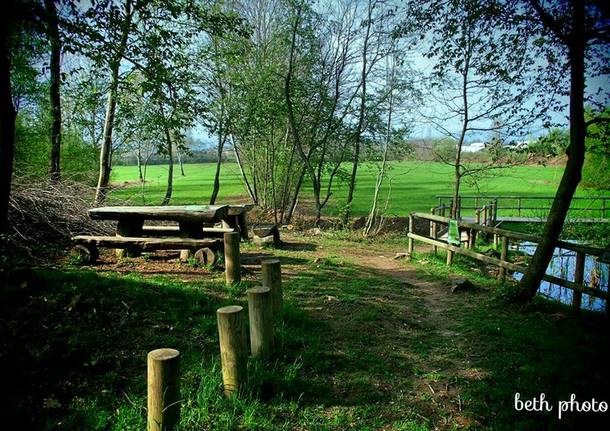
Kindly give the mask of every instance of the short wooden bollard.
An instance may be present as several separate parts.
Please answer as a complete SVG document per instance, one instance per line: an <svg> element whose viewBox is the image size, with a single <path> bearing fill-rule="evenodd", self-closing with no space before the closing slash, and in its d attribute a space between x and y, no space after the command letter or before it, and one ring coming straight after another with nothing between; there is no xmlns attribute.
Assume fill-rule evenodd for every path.
<svg viewBox="0 0 610 431"><path fill-rule="evenodd" d="M509 242L508 237L504 236L502 236L501 241L501 245L500 260L504 262L506 262L507 258ZM502 267L499 268L498 279L502 282L506 281L505 280L506 272L506 268Z"/></svg>
<svg viewBox="0 0 610 431"><path fill-rule="evenodd" d="M240 232L228 232L224 234L224 245L225 267L226 285L232 285L241 282L240 250Z"/></svg>
<svg viewBox="0 0 610 431"><path fill-rule="evenodd" d="M454 256L454 252L450 250L447 250L446 265L450 266L452 265Z"/></svg>
<svg viewBox="0 0 610 431"><path fill-rule="evenodd" d="M163 348L149 352L147 359L147 382L148 390L147 413L147 431L170 431L175 429L179 422L180 413L179 364L180 353L176 349Z"/></svg>
<svg viewBox="0 0 610 431"><path fill-rule="evenodd" d="M273 317L273 303L271 289L268 287L260 287L247 290L249 318L251 352L252 356L263 359L269 359L272 354L274 342Z"/></svg>
<svg viewBox="0 0 610 431"><path fill-rule="evenodd" d="M574 282L577 283L582 284L584 280L585 258L585 253L577 252L576 257L574 278ZM572 305L576 311L580 311L582 300L582 292L574 290L573 295Z"/></svg>
<svg viewBox="0 0 610 431"><path fill-rule="evenodd" d="M431 238L435 239L437 238L436 231L436 224L434 221L430 221L429 232L429 234ZM439 249L435 246L433 246L433 252L435 256L437 253L437 249ZM435 208L432 208L431 211L432 215L435 215Z"/></svg>
<svg viewBox="0 0 610 431"><path fill-rule="evenodd" d="M233 395L237 395L246 380L248 351L247 353L245 318L242 306L228 306L217 309L217 316L223 383L223 389L225 396L229 397Z"/></svg>
<svg viewBox="0 0 610 431"><path fill-rule="evenodd" d="M267 259L261 261L262 271L262 283L263 287L269 287L271 290L273 315L277 317L283 308L283 294L281 270L281 263L279 259Z"/></svg>
<svg viewBox="0 0 610 431"><path fill-rule="evenodd" d="M408 240L408 247L407 252L409 261L412 258L414 250L414 241L413 239L409 237ZM409 217L409 233L414 233L414 224L413 217L411 214Z"/></svg>

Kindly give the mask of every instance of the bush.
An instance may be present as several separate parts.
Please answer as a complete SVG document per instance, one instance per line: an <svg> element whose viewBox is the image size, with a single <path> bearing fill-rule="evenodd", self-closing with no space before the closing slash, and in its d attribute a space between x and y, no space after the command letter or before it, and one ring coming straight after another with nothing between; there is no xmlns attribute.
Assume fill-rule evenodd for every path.
<svg viewBox="0 0 610 431"><path fill-rule="evenodd" d="M46 177L48 172L50 145L50 138L47 118L43 115L39 118L31 114L21 112L16 119L14 171L18 177L38 180ZM62 131L61 163L62 177L92 185L95 184L98 161L98 149L87 143L74 131L68 129Z"/></svg>

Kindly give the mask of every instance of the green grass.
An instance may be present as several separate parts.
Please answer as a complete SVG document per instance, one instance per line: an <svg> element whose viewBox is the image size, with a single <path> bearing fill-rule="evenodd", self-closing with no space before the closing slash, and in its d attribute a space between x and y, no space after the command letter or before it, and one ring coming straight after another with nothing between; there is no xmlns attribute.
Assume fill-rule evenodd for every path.
<svg viewBox="0 0 610 431"><path fill-rule="evenodd" d="M420 276L437 282L434 300L427 291L372 269L356 256L366 256L381 246L405 247L404 241L349 241L333 234L315 238L302 237L299 244L272 252L283 261L285 306L283 320L276 325L277 356L269 366L249 362L249 388L237 399L227 400L222 396L215 309L226 304L245 304L245 289L257 282L261 274L248 272L240 286L227 291L220 272L207 273L189 266L177 267L175 275L147 276L64 267L60 270L38 270L25 276L26 282L0 290L0 367L10 371L3 382L10 395L1 404L28 429L69 430L141 430L145 428L146 352L159 347L173 347L181 351L182 414L180 430L399 430L414 431L471 429L478 430L591 429L600 416L571 414L559 423L552 414L515 412L511 405L515 391L529 397L545 392L548 400L568 399L573 392L581 399L608 399L608 333L601 318L588 313L580 317L569 315L563 307L540 301L524 309L495 299L495 283L482 276L475 280L482 289L456 294L442 291L444 280L468 270L458 257L453 270L432 259L410 265ZM243 254L260 253L261 249L246 244ZM135 259L133 265L156 265Z"/></svg>
<svg viewBox="0 0 610 431"><path fill-rule="evenodd" d="M438 204L435 195L452 194L452 168L441 163L409 161L391 163L389 173L391 180L391 198L389 209L390 215L405 215L412 211L427 211ZM466 182L461 190L463 194L510 195L543 196L554 195L563 171L563 166L521 166L495 171L493 176L481 181L478 189ZM143 200L141 189L137 182L137 166L117 166L113 168L112 181L115 186L124 186L113 192L112 197L119 199L128 199L135 203L159 204L164 196L167 179L167 167L158 165L148 167L147 181ZM207 203L211 193L215 164L185 164L186 177L179 174L179 169L175 169L173 204L186 204ZM368 215L372 197L377 169L374 164L364 163L359 170L353 208L354 215ZM225 163L222 167L222 175L219 202L247 197L239 173L237 165L233 163ZM347 188L347 182L338 180L334 185L333 194L324 214L337 215L345 203ZM302 192L304 202L311 198L311 188L307 183ZM591 196L590 192L579 190L577 196ZM385 190L381 195L385 200L390 182L387 181ZM350 169L347 163L342 169Z"/></svg>

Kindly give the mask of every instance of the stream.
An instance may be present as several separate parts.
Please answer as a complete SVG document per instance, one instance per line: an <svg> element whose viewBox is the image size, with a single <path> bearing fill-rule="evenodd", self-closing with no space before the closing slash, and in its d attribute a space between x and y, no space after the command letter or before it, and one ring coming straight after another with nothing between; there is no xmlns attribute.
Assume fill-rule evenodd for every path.
<svg viewBox="0 0 610 431"><path fill-rule="evenodd" d="M608 264L598 263L595 257L587 255L585 259L584 282L587 286L603 290L608 291L610 269ZM547 274L570 280L574 280L574 274L576 258L576 253L572 251L556 248L552 259L546 272ZM565 304L572 304L573 290L544 281L540 285L538 294L550 299L557 300ZM605 301L601 299L593 297L583 293L581 309L596 311L605 311ZM511 246L511 249L520 251L533 256L536 247L536 243L526 242L519 243L521 244ZM514 273L513 278L519 281L522 277L521 273Z"/></svg>

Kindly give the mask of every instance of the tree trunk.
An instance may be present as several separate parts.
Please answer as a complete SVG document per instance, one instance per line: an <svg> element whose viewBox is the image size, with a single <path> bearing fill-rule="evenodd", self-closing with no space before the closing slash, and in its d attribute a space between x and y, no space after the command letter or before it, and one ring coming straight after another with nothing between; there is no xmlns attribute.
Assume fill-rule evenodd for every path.
<svg viewBox="0 0 610 431"><path fill-rule="evenodd" d="M367 88L366 84L367 76L367 56L368 46L372 22L372 14L373 4L369 1L368 7L367 26L366 33L363 44L362 57L361 80L362 89L360 102L359 117L356 129L353 164L350 179L345 210L343 217L343 226L348 224L351 213L351 206L353 202L353 197L355 189L357 173L359 163L360 147L366 111L366 94Z"/></svg>
<svg viewBox="0 0 610 431"><path fill-rule="evenodd" d="M579 1L572 1L573 17L573 29L570 35L569 54L571 86L570 91L570 144L566 151L568 159L545 225L544 230L533 257L520 283L521 289L516 299L523 301L530 299L536 294L553 254L562 229L574 194L582 176L582 169L584 162L586 129L584 115L585 59L585 48L586 44L584 31L585 11L584 3Z"/></svg>
<svg viewBox="0 0 610 431"><path fill-rule="evenodd" d="M178 149L177 147L176 152L178 159L180 168L181 176L186 176L185 173L183 163L182 156L181 152L179 148Z"/></svg>
<svg viewBox="0 0 610 431"><path fill-rule="evenodd" d="M144 179L143 175L141 157L141 151L139 147L136 154L136 156L137 164L139 176L139 180L142 184L144 183Z"/></svg>
<svg viewBox="0 0 610 431"><path fill-rule="evenodd" d="M61 174L60 160L61 146L61 112L60 89L61 84L60 67L61 46L59 33L57 12L54 0L45 0L45 5L47 17L47 32L50 44L51 51L50 56L50 102L52 123L51 126L51 145L49 161L49 174L52 181L59 181Z"/></svg>
<svg viewBox="0 0 610 431"><path fill-rule="evenodd" d="M95 204L99 206L104 203L110 178L111 170L112 135L117 101L120 63L125 51L131 25L131 20L132 16L131 9L131 0L126 0L125 5L125 11L126 15L119 46L116 55L110 63L111 78L104 124L102 143L100 151L100 165L98 182L96 191Z"/></svg>
<svg viewBox="0 0 610 431"><path fill-rule="evenodd" d="M8 211L12 177L15 134L15 124L16 112L13 104L11 91L10 72L11 67L10 60L9 46L10 46L12 22L8 12L4 12L0 21L0 32L1 37L0 44L0 232L6 232L8 229Z"/></svg>
<svg viewBox="0 0 610 431"><path fill-rule="evenodd" d="M289 208L285 219L285 223L290 224L292 218L297 205L300 191L305 174L305 168L303 167L300 175L297 182L293 196L293 198Z"/></svg>
<svg viewBox="0 0 610 431"><path fill-rule="evenodd" d="M220 175L222 159L222 154L226 140L226 135L224 134L222 124L219 128L218 137L217 157L215 174L212 194L210 200L210 205L214 205L218 196L220 185Z"/></svg>
<svg viewBox="0 0 610 431"><path fill-rule="evenodd" d="M386 85L390 85L388 105L388 112L386 126L386 133L385 146L383 150L381 167L377 177L371 209L364 230L365 237L369 235L374 227L378 212L377 207L378 207L379 193L385 178L388 152L392 139L392 119L394 104L394 80L396 68L396 63L393 56L392 61L391 69L389 72L389 76L386 80Z"/></svg>
<svg viewBox="0 0 610 431"><path fill-rule="evenodd" d="M457 144L454 169L455 167L455 178L453 198L453 203L451 209L451 218L457 219L459 211L458 210L460 188L462 175L461 166L461 156L463 144L466 136L470 119L469 113L468 85L470 60L471 58L469 49L465 50L464 65L464 70L462 74L462 90L463 116L462 129Z"/></svg>
<svg viewBox="0 0 610 431"><path fill-rule="evenodd" d="M166 193L161 205L168 205L171 199L173 190L173 165L174 165L172 145L171 135L169 130L167 126L165 126L165 132L167 145L168 155L168 175Z"/></svg>
<svg viewBox="0 0 610 431"><path fill-rule="evenodd" d="M311 164L310 153L306 155L301 142L299 130L296 123L291 96L291 83L294 66L294 57L296 45L296 37L301 16L302 11L299 5L292 30L291 43L288 66L288 70L284 82L284 94L286 102L286 106L290 128L291 129L297 151L311 180L316 210L316 226L320 225L322 205L320 197L321 186Z"/></svg>
<svg viewBox="0 0 610 431"><path fill-rule="evenodd" d="M242 161L235 143L235 139L232 139L233 150L234 152L241 176L243 180L249 195L252 200L254 204L258 205L258 199L257 195L253 191L244 169Z"/></svg>

